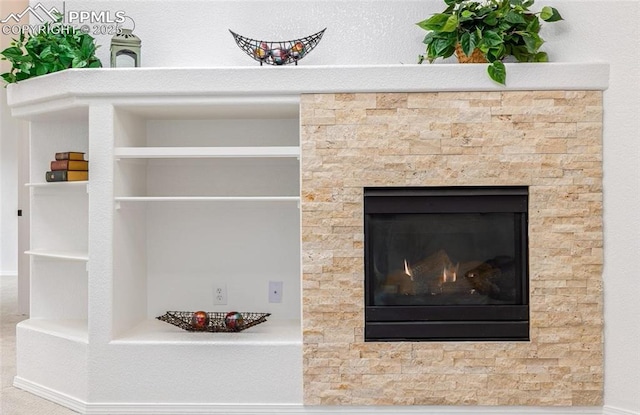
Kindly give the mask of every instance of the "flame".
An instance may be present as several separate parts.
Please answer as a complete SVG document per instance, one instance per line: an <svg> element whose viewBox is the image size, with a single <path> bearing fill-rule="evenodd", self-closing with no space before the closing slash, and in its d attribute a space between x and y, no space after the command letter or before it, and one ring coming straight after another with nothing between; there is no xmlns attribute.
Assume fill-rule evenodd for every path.
<svg viewBox="0 0 640 415"><path fill-rule="evenodd" d="M451 266L446 266L446 264L443 268L442 277L442 281L443 283L448 282L456 282L457 280L457 274L459 266L459 262L455 267Z"/></svg>
<svg viewBox="0 0 640 415"><path fill-rule="evenodd" d="M410 268L406 259L404 261L404 270L405 274L409 276L412 281L413 281L413 274Z"/></svg>

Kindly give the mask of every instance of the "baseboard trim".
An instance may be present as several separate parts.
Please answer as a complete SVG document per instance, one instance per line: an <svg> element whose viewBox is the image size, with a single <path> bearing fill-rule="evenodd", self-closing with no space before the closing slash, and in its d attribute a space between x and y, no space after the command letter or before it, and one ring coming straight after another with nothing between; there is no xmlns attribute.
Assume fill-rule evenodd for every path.
<svg viewBox="0 0 640 415"><path fill-rule="evenodd" d="M296 404L262 404L246 405L202 404L120 403L88 403L68 395L16 376L13 383L15 387L31 393L35 395L71 409L82 414L91 415L115 415L120 414L161 415L165 414L178 415L195 415L200 414L219 415L328 415L343 414L364 415L368 414L383 415L478 415L636 415L640 415L634 412L625 411L617 408L608 407L603 411L603 407L531 407L515 406L509 407L453 406L307 406Z"/></svg>
<svg viewBox="0 0 640 415"><path fill-rule="evenodd" d="M192 415L203 414L216 415L220 414L237 415L272 415L279 414L288 415L305 414L309 412L301 411L302 405L234 405L200 404L112 404L101 403L103 404L89 404L87 415L115 415L119 414L172 415Z"/></svg>
<svg viewBox="0 0 640 415"><path fill-rule="evenodd" d="M13 382L13 386L17 388L33 394L42 398L71 409L82 414L87 413L87 404L81 400L72 396L60 392L34 382L15 376Z"/></svg>
<svg viewBox="0 0 640 415"><path fill-rule="evenodd" d="M611 406L604 406L603 409L603 415L640 415L640 412L632 411L619 408Z"/></svg>
<svg viewBox="0 0 640 415"><path fill-rule="evenodd" d="M415 415L507 415L602 415L602 407L584 407L558 408L536 407L479 407L419 406L374 406L368 407L334 406L272 405L217 405L179 404L171 405L151 404L147 405L143 404L116 404L89 404L87 415L126 414L158 414L186 415L205 414L216 415L220 414L231 415L334 415L338 414L345 415L367 415L371 414L380 415L396 415L400 414Z"/></svg>

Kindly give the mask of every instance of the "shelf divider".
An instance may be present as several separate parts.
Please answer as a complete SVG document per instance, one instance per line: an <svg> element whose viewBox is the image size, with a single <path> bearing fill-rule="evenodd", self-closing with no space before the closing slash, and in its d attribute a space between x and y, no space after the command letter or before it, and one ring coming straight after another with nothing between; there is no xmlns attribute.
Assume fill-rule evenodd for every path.
<svg viewBox="0 0 640 415"><path fill-rule="evenodd" d="M40 189L73 190L80 190L87 187L88 181L65 181L55 182L25 183L25 187Z"/></svg>
<svg viewBox="0 0 640 415"><path fill-rule="evenodd" d="M22 328L42 333L80 343L88 344L88 327L87 320L77 319L30 319L24 320L17 324Z"/></svg>
<svg viewBox="0 0 640 415"><path fill-rule="evenodd" d="M300 148L296 146L263 146L261 147L116 147L114 154L116 159L127 159L132 158L143 159L166 158L275 158L298 158L300 155Z"/></svg>
<svg viewBox="0 0 640 415"><path fill-rule="evenodd" d="M266 322L250 328L245 331L236 333L216 333L212 335L200 332L189 332L156 319L148 319L142 321L136 326L119 336L110 343L115 344L175 344L208 345L212 347L233 345L242 346L262 346L301 347L302 341L301 324L299 320L267 320Z"/></svg>
<svg viewBox="0 0 640 415"><path fill-rule="evenodd" d="M80 261L87 262L89 258L87 252L77 251L60 251L44 249L37 249L33 250L28 250L23 253L34 257L38 257L55 259L75 261Z"/></svg>
<svg viewBox="0 0 640 415"><path fill-rule="evenodd" d="M196 202L200 201L219 202L299 202L301 197L295 196L129 196L127 197L115 197L115 202L170 202L174 201L179 202Z"/></svg>

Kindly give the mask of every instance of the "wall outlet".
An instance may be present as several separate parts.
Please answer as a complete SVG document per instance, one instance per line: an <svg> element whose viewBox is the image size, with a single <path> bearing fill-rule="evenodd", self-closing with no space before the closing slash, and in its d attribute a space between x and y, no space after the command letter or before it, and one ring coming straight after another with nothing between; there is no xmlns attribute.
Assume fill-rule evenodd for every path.
<svg viewBox="0 0 640 415"><path fill-rule="evenodd" d="M281 303L282 301L283 282L281 281L269 281L269 303Z"/></svg>
<svg viewBox="0 0 640 415"><path fill-rule="evenodd" d="M214 297L213 304L216 305L226 305L227 303L227 289L226 284L221 283L219 284L214 284L214 288L213 289L214 293Z"/></svg>

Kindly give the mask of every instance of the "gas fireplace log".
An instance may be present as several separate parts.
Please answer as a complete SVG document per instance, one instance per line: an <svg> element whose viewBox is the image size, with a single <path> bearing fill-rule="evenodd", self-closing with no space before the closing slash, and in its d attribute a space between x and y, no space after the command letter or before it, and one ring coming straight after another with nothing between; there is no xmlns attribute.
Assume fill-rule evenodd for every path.
<svg viewBox="0 0 640 415"><path fill-rule="evenodd" d="M413 264L407 261L403 270L398 270L389 274L386 278L384 291L389 294L412 295L439 294L443 293L445 287L448 294L456 292L463 293L468 293L474 290L479 294L495 299L503 299L513 295L513 259L506 257L499 257L484 261L475 260L454 264L445 250L440 250Z"/></svg>
<svg viewBox="0 0 640 415"><path fill-rule="evenodd" d="M412 277L407 274L403 271L397 271L387 276L385 283L386 288L385 291L390 294L412 295L416 295L415 289L415 285Z"/></svg>
<svg viewBox="0 0 640 415"><path fill-rule="evenodd" d="M464 273L465 278L477 292L490 298L501 300L510 300L515 297L514 272L514 267L513 258L509 257L496 257L482 263Z"/></svg>
<svg viewBox="0 0 640 415"><path fill-rule="evenodd" d="M456 268L452 263L447 253L442 249L413 264L406 262L404 271L397 271L390 274L386 277L385 284L388 288L384 291L407 295L416 295L429 294L439 292L443 281L443 273L454 273Z"/></svg>
<svg viewBox="0 0 640 415"><path fill-rule="evenodd" d="M439 291L443 280L443 274L453 269L453 264L448 254L443 250L439 250L414 264L410 264L410 270L414 278L417 294L431 294Z"/></svg>

